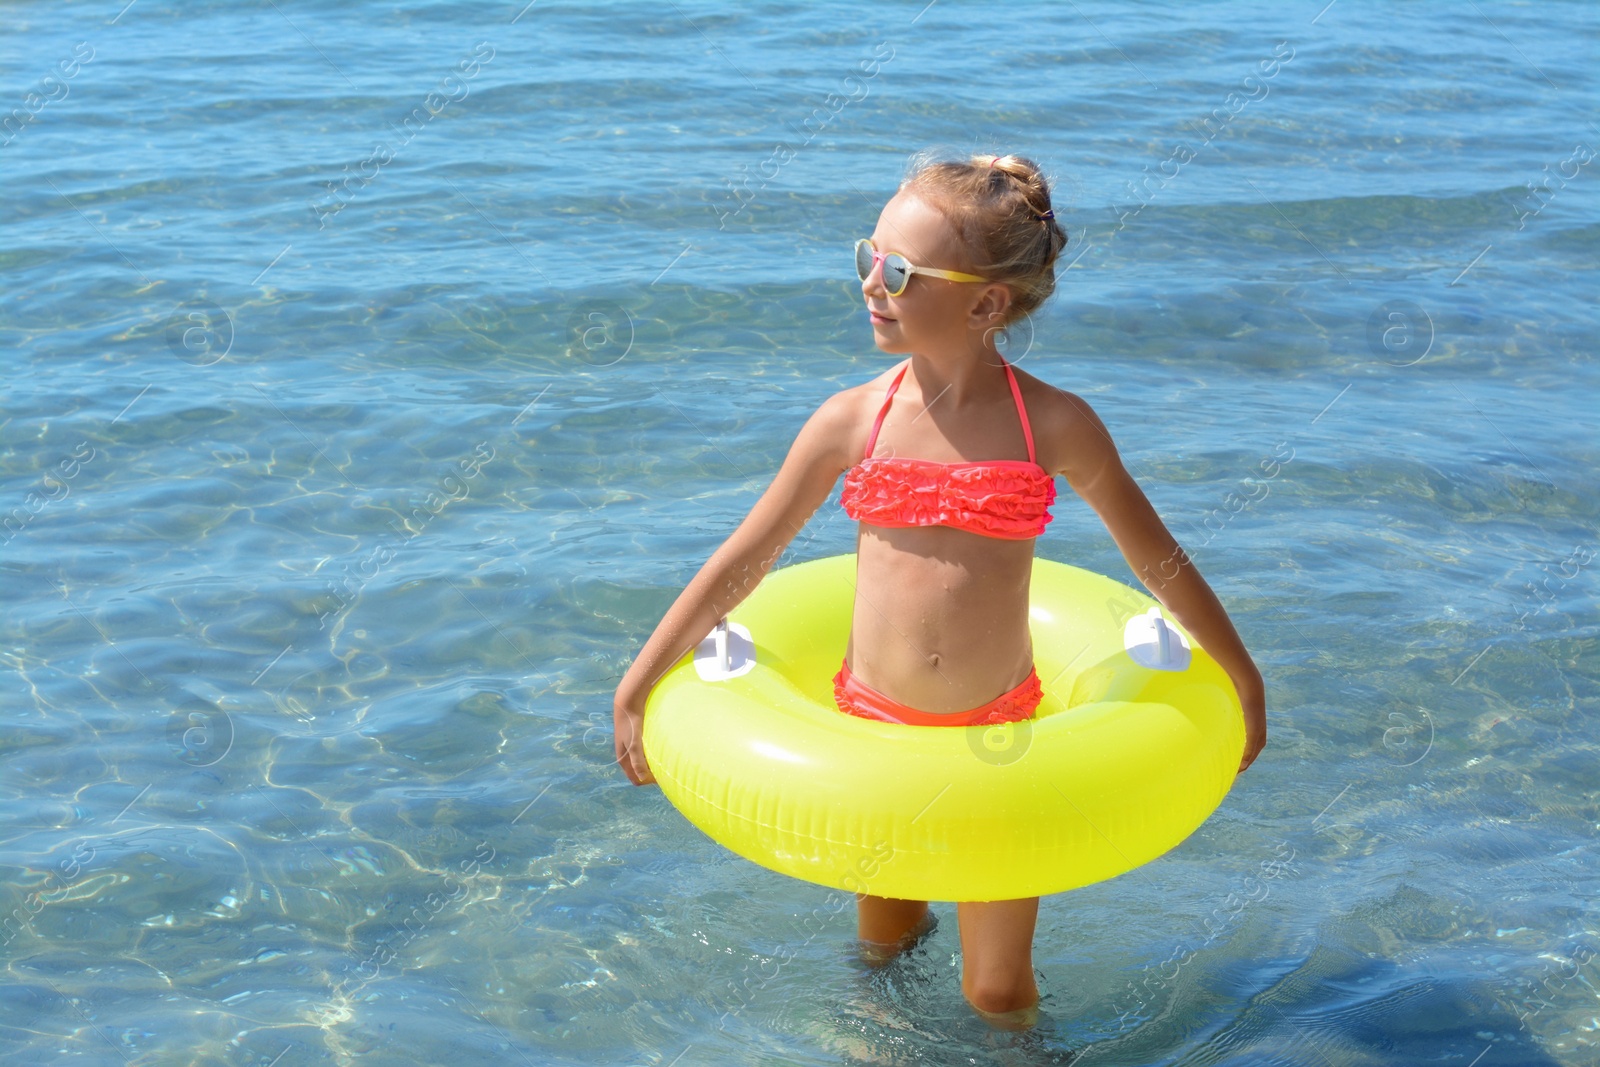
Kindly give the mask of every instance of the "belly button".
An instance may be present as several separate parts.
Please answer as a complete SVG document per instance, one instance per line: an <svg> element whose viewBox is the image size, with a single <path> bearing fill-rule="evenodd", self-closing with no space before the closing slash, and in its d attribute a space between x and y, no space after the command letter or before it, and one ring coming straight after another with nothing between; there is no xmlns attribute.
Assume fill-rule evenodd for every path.
<svg viewBox="0 0 1600 1067"><path fill-rule="evenodd" d="M938 667L940 660L939 655L935 653L930 655L929 658L930 662L933 667Z"/></svg>

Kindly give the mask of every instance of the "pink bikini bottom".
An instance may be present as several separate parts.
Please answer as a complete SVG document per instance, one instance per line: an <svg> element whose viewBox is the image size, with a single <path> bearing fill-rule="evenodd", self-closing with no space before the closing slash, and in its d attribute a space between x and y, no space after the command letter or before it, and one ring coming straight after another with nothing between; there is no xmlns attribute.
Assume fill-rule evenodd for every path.
<svg viewBox="0 0 1600 1067"><path fill-rule="evenodd" d="M924 712L899 703L861 681L851 672L847 662L843 662L833 681L836 702L842 712L873 720L908 725L941 726L985 725L1019 721L1031 718L1042 697L1042 685L1034 666L1019 685L981 706L964 712L940 713Z"/></svg>

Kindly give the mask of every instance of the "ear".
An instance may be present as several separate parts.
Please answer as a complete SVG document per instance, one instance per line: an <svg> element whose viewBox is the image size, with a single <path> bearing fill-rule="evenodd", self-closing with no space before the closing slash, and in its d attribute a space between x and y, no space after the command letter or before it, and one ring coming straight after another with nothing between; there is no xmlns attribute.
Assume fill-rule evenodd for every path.
<svg viewBox="0 0 1600 1067"><path fill-rule="evenodd" d="M991 283L983 288L976 296L969 312L969 326L973 329L981 331L997 328L998 323L1005 319L1014 295L1009 286L1002 283Z"/></svg>

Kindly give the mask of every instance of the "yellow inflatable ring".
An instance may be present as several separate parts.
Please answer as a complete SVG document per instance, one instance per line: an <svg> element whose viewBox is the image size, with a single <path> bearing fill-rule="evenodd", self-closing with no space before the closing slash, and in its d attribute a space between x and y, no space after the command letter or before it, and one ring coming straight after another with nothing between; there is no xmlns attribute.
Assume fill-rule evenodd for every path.
<svg viewBox="0 0 1600 1067"><path fill-rule="evenodd" d="M1012 899L1065 891L1115 876L1156 858L1182 842L1218 807L1234 781L1244 745L1243 715L1231 680L1149 597L1105 576L1035 557L1031 579L1030 628L1044 697L1032 720L999 726L929 727L882 723L843 714L833 700L832 681L846 647L853 605L856 557L849 553L773 570L715 632L670 669L647 698L643 735L646 757L665 796L687 819L724 847L770 869L833 888L891 898L955 901Z"/></svg>

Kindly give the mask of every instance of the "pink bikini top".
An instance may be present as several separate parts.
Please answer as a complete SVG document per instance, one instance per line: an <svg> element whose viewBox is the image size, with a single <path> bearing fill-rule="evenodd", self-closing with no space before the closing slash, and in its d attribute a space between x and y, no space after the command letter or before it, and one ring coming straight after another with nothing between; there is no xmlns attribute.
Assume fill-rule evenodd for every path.
<svg viewBox="0 0 1600 1067"><path fill-rule="evenodd" d="M875 441L896 390L910 365L909 360L889 387L869 437L865 458L846 472L841 504L849 518L879 527L947 526L994 538L1019 540L1039 536L1053 517L1048 510L1057 498L1053 476L1034 461L1035 451L1029 421L1012 368L1004 364L1027 444L1030 459L944 463L893 456L871 457Z"/></svg>

